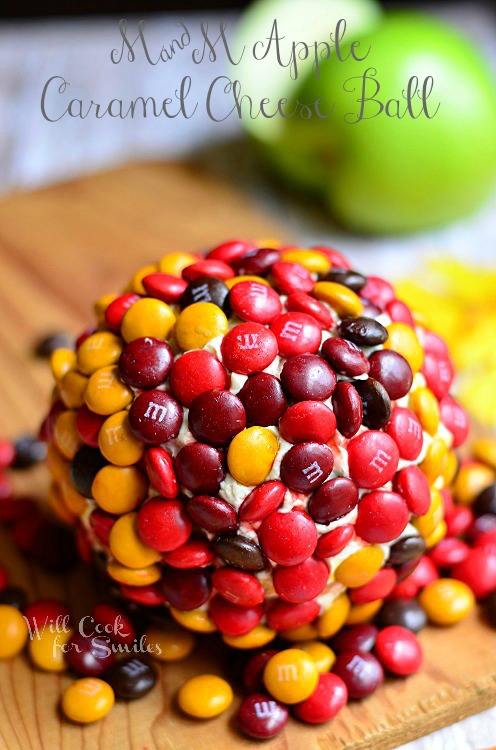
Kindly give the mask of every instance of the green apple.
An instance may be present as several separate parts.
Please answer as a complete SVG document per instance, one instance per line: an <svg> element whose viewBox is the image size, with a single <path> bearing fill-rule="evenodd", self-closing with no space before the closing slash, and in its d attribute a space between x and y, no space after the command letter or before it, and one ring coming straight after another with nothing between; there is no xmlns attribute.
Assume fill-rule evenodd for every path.
<svg viewBox="0 0 496 750"><path fill-rule="evenodd" d="M341 19L346 20L346 38L353 39L370 31L379 24L382 14L377 0L290 0L255 0L244 13L236 30L235 45L237 50L245 49L242 59L236 66L231 66L229 73L232 79L240 82L242 95L252 99L255 111L261 100L266 98L274 105L281 98L294 99L302 81L311 72L314 56L315 44L327 42L331 48L330 34L334 35L336 26ZM249 133L256 139L264 143L277 144L284 127L284 119L278 115L269 119L260 115L252 119L245 114L241 120ZM274 20L281 40L277 49L274 40L270 45L268 40L272 35ZM293 42L295 46L296 70L290 64ZM309 53L305 60L303 43L309 46ZM322 43L318 50L319 54L326 54ZM258 41L258 47L253 55L253 50ZM268 54L263 57L264 50Z"/></svg>
<svg viewBox="0 0 496 750"><path fill-rule="evenodd" d="M396 13L386 16L379 28L360 40L362 50L370 46L370 52L362 62L350 56L343 63L334 55L322 66L319 80L311 71L296 94L299 101L310 105L320 98L320 111L332 114L325 119L314 116L307 120L295 117L283 121L277 140L264 153L285 178L306 188L317 189L339 221L353 229L367 233L397 233L418 230L454 220L477 208L492 190L496 174L496 87L488 66L474 45L460 33L433 17L410 13ZM407 103L408 84L418 78L418 89ZM421 97L424 81L426 97Z"/></svg>

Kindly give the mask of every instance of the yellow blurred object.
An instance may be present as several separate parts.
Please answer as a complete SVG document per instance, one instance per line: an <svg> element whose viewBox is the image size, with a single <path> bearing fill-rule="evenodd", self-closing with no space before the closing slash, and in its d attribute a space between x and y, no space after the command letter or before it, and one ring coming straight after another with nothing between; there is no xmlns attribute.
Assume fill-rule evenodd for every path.
<svg viewBox="0 0 496 750"><path fill-rule="evenodd" d="M496 349L492 343L496 324L496 268L475 267L452 258L440 257L427 260L427 267L420 270L418 274L395 285L397 296L418 311L423 324L443 337L446 341L458 372L458 397L467 410L482 425L496 429L496 390L494 386L496 367Z"/></svg>

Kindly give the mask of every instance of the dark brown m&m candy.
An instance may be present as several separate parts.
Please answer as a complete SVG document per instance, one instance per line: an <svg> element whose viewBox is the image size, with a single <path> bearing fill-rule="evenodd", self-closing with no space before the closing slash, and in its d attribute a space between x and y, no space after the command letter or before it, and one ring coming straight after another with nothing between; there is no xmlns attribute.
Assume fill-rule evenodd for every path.
<svg viewBox="0 0 496 750"><path fill-rule="evenodd" d="M225 312L229 314L229 290L225 283L219 278L207 277L201 277L195 279L189 283L180 300L181 310L198 302L208 302L216 305Z"/></svg>
<svg viewBox="0 0 496 750"><path fill-rule="evenodd" d="M125 660L119 661L111 667L105 677L106 681L111 685L117 698L124 700L134 700L140 698L148 693L155 686L157 679L157 674L155 668L147 661L143 657L134 656Z"/></svg>
<svg viewBox="0 0 496 750"><path fill-rule="evenodd" d="M234 567L249 571L256 571L261 570L265 567L266 561L265 557L259 545L253 541L236 534L224 534L216 539L214 543L214 550L226 563Z"/></svg>
<svg viewBox="0 0 496 750"><path fill-rule="evenodd" d="M99 470L108 464L108 462L98 449L87 446L82 446L75 455L71 462L70 472L72 482L77 491L85 497L92 498L92 485L95 477Z"/></svg>
<svg viewBox="0 0 496 750"><path fill-rule="evenodd" d="M388 339L388 333L385 327L380 323L372 318L364 317L346 317L340 323L338 329L340 336L354 343L359 346L368 347L382 344Z"/></svg>

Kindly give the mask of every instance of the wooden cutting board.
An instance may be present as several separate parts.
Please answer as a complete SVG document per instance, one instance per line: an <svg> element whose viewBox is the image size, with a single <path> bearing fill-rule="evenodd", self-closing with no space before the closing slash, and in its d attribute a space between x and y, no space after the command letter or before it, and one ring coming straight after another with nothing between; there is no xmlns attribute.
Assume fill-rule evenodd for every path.
<svg viewBox="0 0 496 750"><path fill-rule="evenodd" d="M99 295L121 289L136 268L149 263L171 250L199 250L237 235L255 239L284 234L263 211L247 203L232 185L220 184L194 166L179 164L136 165L33 193L16 195L0 203L0 434L10 436L37 428L46 406L51 383L46 363L31 359L32 342L49 331L66 330L76 333L91 321L91 303ZM454 629L426 629L420 636L426 654L423 672L407 680L389 680L368 700L350 704L331 724L313 728L291 720L282 734L262 747L273 750L387 750L496 704L496 634L475 615ZM253 745L235 733L233 720L224 716L210 722L195 722L182 717L174 707L174 693L186 677L207 671L221 674L224 655L217 659L217 639L201 645L196 655L181 664L163 667L158 685L147 698L130 704L119 704L103 722L83 728L60 722L56 708L60 693L69 678L34 672L24 657L0 664L0 750L190 750L222 750ZM77 618L90 612L95 586L88 571L80 569L63 578L42 573L18 556L5 531L0 537L0 562L10 570L13 582L26 588L32 596L52 596L69 600ZM32 491L40 493L44 480L39 470L26 479Z"/></svg>

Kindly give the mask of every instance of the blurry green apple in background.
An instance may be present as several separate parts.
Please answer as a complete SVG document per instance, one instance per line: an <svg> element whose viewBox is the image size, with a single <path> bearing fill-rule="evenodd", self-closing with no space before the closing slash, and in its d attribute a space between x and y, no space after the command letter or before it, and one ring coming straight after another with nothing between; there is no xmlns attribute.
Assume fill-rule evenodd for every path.
<svg viewBox="0 0 496 750"><path fill-rule="evenodd" d="M319 79L309 70L293 97L308 106L320 98L322 112L333 112L327 119L278 118L278 127L264 132L265 123L256 121L258 129L250 125L250 131L262 142L265 157L285 179L298 187L318 192L339 221L352 229L367 233L394 233L414 231L454 220L475 209L490 193L496 173L496 89L490 70L473 44L448 25L432 17L411 13L395 13L386 16L371 32L360 38L362 51L370 47L369 55L361 63L350 57L342 63L335 55L322 64ZM418 76L420 90L425 77L432 76L434 85L425 105L431 119L421 112L422 101L415 95L411 107L417 119L408 116L405 94L411 76ZM380 109L377 103L366 101L363 107L364 118L355 123L360 107L364 72L370 68L376 69L375 80L370 76L365 88L365 97L374 97L385 106L389 99L388 114L404 116L373 115ZM351 42L360 36L359 30L345 37ZM282 9L281 24L286 15ZM381 85L378 94L375 81Z"/></svg>
<svg viewBox="0 0 496 750"><path fill-rule="evenodd" d="M298 76L296 80L291 78L291 68L278 64L276 46L273 42L265 59L255 59L252 51L255 44L260 41L257 50L257 57L262 57L264 50L268 48L274 21L276 21L279 35L284 38L279 45L280 58L284 64L289 61L292 42L303 42L310 46L315 43L326 41L332 46L329 35L334 34L336 25L340 19L346 19L346 38L351 40L371 31L379 24L382 14L377 0L255 0L243 14L236 30L236 49L245 47L245 52L240 63L230 69L230 77L241 82L241 95L251 97L255 109L263 98L271 99L272 110L280 98L295 99L302 82L311 71L313 60L311 54L305 61L301 44L297 48ZM284 119L279 116L269 119L259 116L253 119L243 115L243 124L254 137L264 143L277 144L284 127Z"/></svg>

